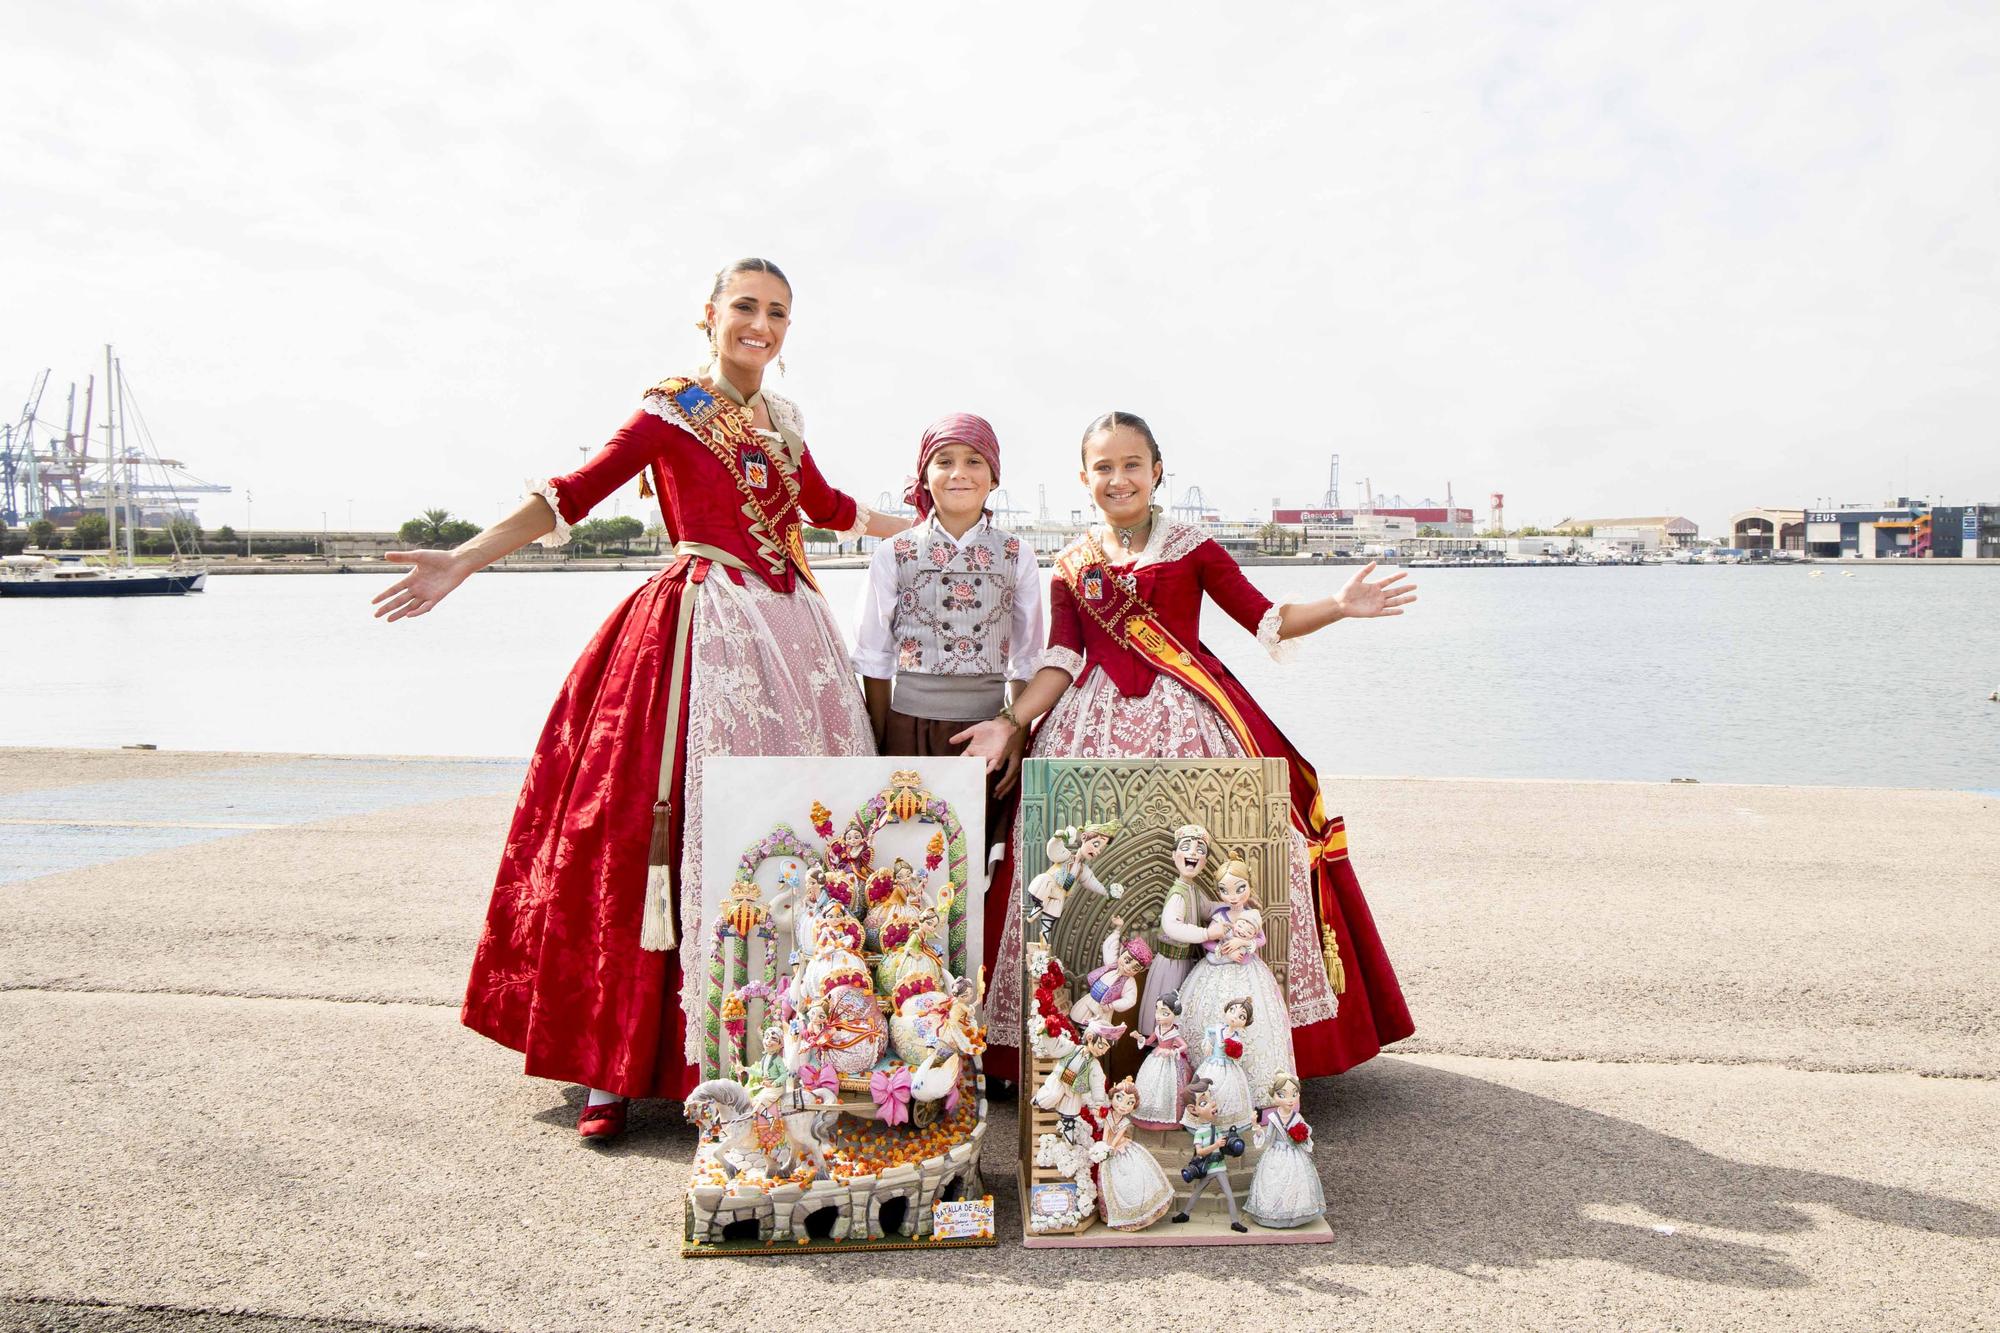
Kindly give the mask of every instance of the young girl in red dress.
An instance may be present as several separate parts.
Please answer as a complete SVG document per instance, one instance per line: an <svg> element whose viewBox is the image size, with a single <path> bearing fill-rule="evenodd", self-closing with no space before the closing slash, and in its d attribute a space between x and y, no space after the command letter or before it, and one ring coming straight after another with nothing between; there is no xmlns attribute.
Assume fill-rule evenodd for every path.
<svg viewBox="0 0 2000 1333"><path fill-rule="evenodd" d="M1416 595L1401 572L1372 581L1373 564L1356 573L1336 596L1280 606L1263 597L1205 528L1168 519L1151 501L1162 475L1161 453L1147 423L1130 413L1112 412L1092 422L1083 439L1081 476L1104 521L1059 555L1051 588L1051 626L1040 669L1010 712L961 732L970 752L999 767L1038 720L1029 757L1179 758L1263 756L1287 760L1293 833L1289 884L1262 889L1266 902L1282 892L1290 902L1288 1007L1297 1072L1306 1078L1342 1072L1415 1030L1347 856L1344 822L1325 812L1314 771L1198 636L1203 598L1211 599L1277 657L1290 641L1344 619L1401 615ZM987 1007L993 1034L1020 1031L1022 915L998 876L988 899L987 940L998 943ZM1019 1055L996 1044L988 1049L988 1070L997 1074ZM1022 860L1017 834L1010 861Z"/></svg>
<svg viewBox="0 0 2000 1333"><path fill-rule="evenodd" d="M603 1141L623 1132L628 1098L681 1098L696 1084L699 1034L687 1021L712 941L699 931L702 759L711 755L871 755L876 750L848 656L804 556L799 514L847 538L892 536L906 527L829 486L804 444L798 408L761 387L792 322L792 287L774 264L746 258L718 274L701 322L713 360L695 375L661 381L606 446L574 473L533 482L520 509L455 550L390 553L414 570L374 600L388 621L426 614L474 571L534 540L558 546L597 503L637 475L657 502L676 557L611 614L571 671L538 742L506 843L462 1012L464 1024L524 1054L527 1074L583 1084L590 1090L577 1127L584 1140Z"/></svg>

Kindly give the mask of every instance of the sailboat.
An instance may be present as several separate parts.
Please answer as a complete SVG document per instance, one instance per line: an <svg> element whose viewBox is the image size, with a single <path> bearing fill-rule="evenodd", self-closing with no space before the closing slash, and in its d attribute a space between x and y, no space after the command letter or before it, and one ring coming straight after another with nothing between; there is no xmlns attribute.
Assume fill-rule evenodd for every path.
<svg viewBox="0 0 2000 1333"><path fill-rule="evenodd" d="M135 497L134 469L140 466L166 467L161 461L133 448L128 431L127 387L121 365L107 344L104 437L106 447L102 491L110 560L117 559L121 516L124 524L124 563L89 564L81 556L28 554L0 557L0 598L37 597L177 596L204 590L208 571L195 563L199 551L182 552L174 524L166 528L174 547L173 563L166 567L136 565L134 539L140 513ZM89 441L90 398L86 398L83 439ZM32 440L24 432L30 464L34 461ZM81 480L81 463L76 461L77 481Z"/></svg>

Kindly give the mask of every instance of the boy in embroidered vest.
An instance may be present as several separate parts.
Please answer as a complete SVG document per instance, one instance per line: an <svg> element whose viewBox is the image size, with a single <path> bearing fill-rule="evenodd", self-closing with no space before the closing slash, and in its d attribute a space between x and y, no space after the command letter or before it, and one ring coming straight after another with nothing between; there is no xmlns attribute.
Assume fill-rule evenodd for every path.
<svg viewBox="0 0 2000 1333"><path fill-rule="evenodd" d="M1043 642L1042 589L1034 553L1023 540L994 526L985 505L999 478L999 445L991 425L981 417L960 413L936 420L923 434L915 476L904 498L918 511L918 525L877 547L858 612L854 663L860 674L878 746L883 755L955 755L964 751L948 739L974 721L1002 714L1036 669ZM998 856L1008 825L998 794L1012 789L1011 767L988 789L986 837Z"/></svg>

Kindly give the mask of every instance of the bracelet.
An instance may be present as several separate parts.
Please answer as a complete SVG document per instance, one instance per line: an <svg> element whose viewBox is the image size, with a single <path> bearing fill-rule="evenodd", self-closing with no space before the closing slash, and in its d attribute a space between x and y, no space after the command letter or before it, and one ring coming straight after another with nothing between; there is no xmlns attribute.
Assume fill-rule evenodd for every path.
<svg viewBox="0 0 2000 1333"><path fill-rule="evenodd" d="M1025 729L1025 724L1015 715L1011 698L1003 701L1003 705L997 716L997 720L1004 720L1017 730Z"/></svg>

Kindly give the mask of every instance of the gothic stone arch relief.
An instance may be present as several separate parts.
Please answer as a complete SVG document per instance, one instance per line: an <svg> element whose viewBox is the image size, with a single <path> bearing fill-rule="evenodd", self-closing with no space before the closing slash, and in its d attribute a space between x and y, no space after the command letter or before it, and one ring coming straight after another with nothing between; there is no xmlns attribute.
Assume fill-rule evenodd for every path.
<svg viewBox="0 0 2000 1333"><path fill-rule="evenodd" d="M1114 915L1155 942L1160 908L1175 878L1169 859L1177 827L1190 822L1205 825L1213 839L1209 863L1200 881L1204 893L1211 891L1217 870L1228 859L1242 859L1251 867L1257 898L1267 919L1264 957L1282 986L1288 983L1290 821L1286 764L1278 759L1126 760L1029 760L1022 776L1023 883L1047 868L1045 846L1053 829L1118 818L1124 827L1092 866L1103 884L1122 883L1126 892L1117 902L1091 893L1071 894L1053 940L1056 955L1066 961L1099 960L1098 949Z"/></svg>

